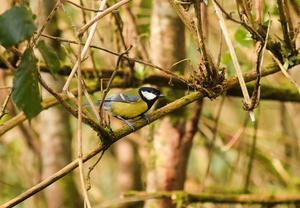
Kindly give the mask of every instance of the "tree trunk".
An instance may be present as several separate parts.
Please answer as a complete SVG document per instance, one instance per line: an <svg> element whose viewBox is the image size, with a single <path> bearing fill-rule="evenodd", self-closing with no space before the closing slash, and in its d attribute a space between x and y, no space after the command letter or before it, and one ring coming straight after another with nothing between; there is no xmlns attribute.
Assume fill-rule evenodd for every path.
<svg viewBox="0 0 300 208"><path fill-rule="evenodd" d="M186 176L186 170L188 158L192 144L192 140L197 128L202 104L198 102L193 109L194 114L188 123L185 112L177 112L174 114L181 114L181 118L176 120L172 116L164 118L161 120L159 129L154 134L152 150L148 164L147 187L147 192L160 191L183 190ZM151 26L151 35L150 39L151 45L151 58L153 63L162 67L168 70L175 63L185 58L185 44L184 25L170 5L167 0L155 0L153 3L153 8ZM170 199L164 199L162 200L148 200L144 206L148 208L153 207L175 207ZM165 92L169 98L175 94L178 97L182 96L182 92L173 91ZM177 65L174 69L180 69L182 73L183 65Z"/></svg>

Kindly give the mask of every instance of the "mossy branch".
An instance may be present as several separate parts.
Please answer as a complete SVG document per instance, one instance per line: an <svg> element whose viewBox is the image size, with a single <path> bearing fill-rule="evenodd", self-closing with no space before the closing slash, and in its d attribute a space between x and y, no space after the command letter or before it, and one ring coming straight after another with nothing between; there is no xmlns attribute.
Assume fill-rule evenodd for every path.
<svg viewBox="0 0 300 208"><path fill-rule="evenodd" d="M283 204L300 203L300 194L288 195L283 195L249 194L225 194L205 193L193 194L182 191L164 192L146 193L148 192L133 192L125 193L125 199L118 204L114 203L113 205L119 205L135 201L144 201L150 199L172 198L174 205L178 202L182 202L186 205L194 203L204 203L208 202L226 204L261 204L268 205ZM105 204L101 207L107 207ZM112 204L108 205L111 206Z"/></svg>

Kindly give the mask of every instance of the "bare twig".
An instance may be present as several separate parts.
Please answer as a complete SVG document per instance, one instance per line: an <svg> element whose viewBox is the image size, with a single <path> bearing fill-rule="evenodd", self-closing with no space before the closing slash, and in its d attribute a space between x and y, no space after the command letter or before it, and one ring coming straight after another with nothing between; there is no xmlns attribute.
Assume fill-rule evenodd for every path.
<svg viewBox="0 0 300 208"><path fill-rule="evenodd" d="M80 177L80 182L83 196L85 204L86 204L87 208L91 208L91 203L90 203L85 183L84 171L83 166L83 161L82 156L83 158L82 145L82 91L81 72L81 45L79 44L78 58L79 66L78 64L77 75L77 82L78 98L77 103L78 107L77 126L77 146L78 162ZM81 38L79 36L79 42L81 42Z"/></svg>
<svg viewBox="0 0 300 208"><path fill-rule="evenodd" d="M92 100L91 96L89 95L88 90L87 90L83 79L81 79L83 91L84 91L84 94L88 102L91 107L92 111L96 117L98 121L100 121L100 117L99 115L96 107Z"/></svg>
<svg viewBox="0 0 300 208"><path fill-rule="evenodd" d="M240 137L245 131L247 126L248 120L249 122L249 117L246 117L244 123L242 127L238 129L238 131L233 135L231 139L226 145L222 146L221 150L225 152L230 150L235 143L236 145L236 143Z"/></svg>
<svg viewBox="0 0 300 208"><path fill-rule="evenodd" d="M37 32L36 36L33 38L32 43L34 45L35 45L37 41L46 27L46 26L51 20L54 16L57 10L58 10L62 3L61 0L57 0L57 1L54 7L50 13L45 21L45 22Z"/></svg>
<svg viewBox="0 0 300 208"><path fill-rule="evenodd" d="M97 27L97 22L95 22L92 26L90 31L89 32L88 37L81 53L80 59L84 59L84 58L91 43L92 39ZM77 70L79 63L79 61L77 60L73 67L71 72L63 88L63 92L67 92L71 81L74 75ZM106 0L101 1L101 2L99 10L103 10L105 8ZM103 12L99 12L96 14L100 14Z"/></svg>
<svg viewBox="0 0 300 208"><path fill-rule="evenodd" d="M104 148L101 152L99 157L93 165L89 167L89 171L88 171L86 179L87 181L87 190L90 190L91 186L90 180L90 176L92 172L98 163L99 163L103 156L105 151L105 150Z"/></svg>
<svg viewBox="0 0 300 208"><path fill-rule="evenodd" d="M299 93L300 95L300 87L296 81L289 75L287 71L275 55L270 51L268 51L271 56L274 60L280 69L281 71L288 80L295 86Z"/></svg>
<svg viewBox="0 0 300 208"><path fill-rule="evenodd" d="M261 46L262 42L257 42L259 48L258 49L257 61L256 66L257 77L255 87L251 97L251 102L249 106L243 106L248 110L252 110L258 106L260 97L260 82L261 76L260 74L262 66L264 60L264 56L267 44L268 43L269 33L271 25L271 19L269 22L266 37L263 46Z"/></svg>
<svg viewBox="0 0 300 208"><path fill-rule="evenodd" d="M4 114L5 116L5 110L7 106L12 93L12 92L11 90L5 99L1 107L0 114L0 119Z"/></svg>
<svg viewBox="0 0 300 208"><path fill-rule="evenodd" d="M83 6L77 4L69 0L65 0L64 2L66 2L76 7L81 9L82 10L90 11L95 12L103 12L103 10L99 10L90 8L87 8Z"/></svg>
<svg viewBox="0 0 300 208"><path fill-rule="evenodd" d="M97 15L91 20L86 24L80 28L78 34L80 35L84 33L87 29L93 25L102 18L108 14L110 14L112 12L125 4L126 4L131 0L121 0L119 2L104 10L101 8L99 9L104 11L97 13ZM102 5L102 2L101 3Z"/></svg>
<svg viewBox="0 0 300 208"><path fill-rule="evenodd" d="M250 181L253 165L255 155L256 151L257 136L258 124L258 119L256 119L256 121L254 123L254 130L252 143L251 148L249 159L247 171L246 178L245 182L244 191L246 194L249 190L249 187ZM259 114L259 111L258 112Z"/></svg>
<svg viewBox="0 0 300 208"><path fill-rule="evenodd" d="M237 77L238 77L241 88L244 98L244 102L249 105L251 101L245 82L244 77L243 79L242 73L236 54L232 43L229 36L221 11L217 4L216 5L215 0L212 0L214 8L219 20L220 26L221 28L226 42L235 68ZM249 114L252 121L255 121L255 116L253 112L254 111L249 111Z"/></svg>

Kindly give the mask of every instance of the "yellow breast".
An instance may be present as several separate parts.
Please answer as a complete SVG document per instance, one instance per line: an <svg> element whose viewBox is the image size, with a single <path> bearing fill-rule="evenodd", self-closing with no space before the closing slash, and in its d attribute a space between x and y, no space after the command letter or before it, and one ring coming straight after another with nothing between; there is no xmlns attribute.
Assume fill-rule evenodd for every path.
<svg viewBox="0 0 300 208"><path fill-rule="evenodd" d="M110 110L113 114L115 116L120 116L127 119L135 118L135 117L139 116L144 113L148 110L148 106L147 103L141 100L135 103L125 103L117 102L113 103Z"/></svg>

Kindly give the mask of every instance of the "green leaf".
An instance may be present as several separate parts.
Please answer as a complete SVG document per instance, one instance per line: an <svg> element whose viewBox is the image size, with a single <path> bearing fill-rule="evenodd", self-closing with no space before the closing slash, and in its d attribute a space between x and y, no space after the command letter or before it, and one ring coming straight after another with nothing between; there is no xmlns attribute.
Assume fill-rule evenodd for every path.
<svg viewBox="0 0 300 208"><path fill-rule="evenodd" d="M45 45L47 44L43 41L40 41L37 46L46 64L46 65L49 69L53 76L56 72L57 74L60 69L60 62L58 56L55 52L55 51L52 47Z"/></svg>
<svg viewBox="0 0 300 208"><path fill-rule="evenodd" d="M5 47L9 47L14 45L28 38L33 34L36 29L36 27L33 20L33 16L30 10L23 6L19 7L15 6L9 10L4 13L5 14L0 15L0 44L4 46Z"/></svg>
<svg viewBox="0 0 300 208"><path fill-rule="evenodd" d="M241 28L239 28L235 33L235 40L243 46L247 47L251 47L253 43L253 42L250 36L249 32L248 32Z"/></svg>
<svg viewBox="0 0 300 208"><path fill-rule="evenodd" d="M13 81L13 89L12 96L13 100L19 109L23 111L28 119L32 119L34 117L42 110L41 101L41 97L39 89L38 81L37 60L31 48L28 48L24 53L21 59L21 62L18 68Z"/></svg>

